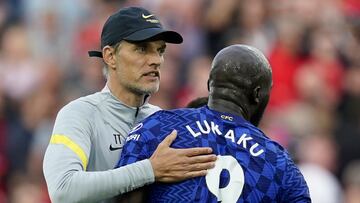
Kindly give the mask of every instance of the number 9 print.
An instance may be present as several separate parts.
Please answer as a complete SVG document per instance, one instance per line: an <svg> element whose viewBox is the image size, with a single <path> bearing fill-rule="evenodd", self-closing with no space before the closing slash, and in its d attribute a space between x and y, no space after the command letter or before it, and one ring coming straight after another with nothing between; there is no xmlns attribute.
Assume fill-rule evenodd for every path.
<svg viewBox="0 0 360 203"><path fill-rule="evenodd" d="M209 171L205 178L206 178L206 183L209 191L217 197L217 199L223 203L233 203L237 201L241 194L243 189L244 183L244 174L243 170L241 166L234 157L230 156L222 156L218 155L217 161L215 163L215 167ZM220 175L223 169L229 170L230 178L228 185L223 188L219 188L220 179Z"/></svg>

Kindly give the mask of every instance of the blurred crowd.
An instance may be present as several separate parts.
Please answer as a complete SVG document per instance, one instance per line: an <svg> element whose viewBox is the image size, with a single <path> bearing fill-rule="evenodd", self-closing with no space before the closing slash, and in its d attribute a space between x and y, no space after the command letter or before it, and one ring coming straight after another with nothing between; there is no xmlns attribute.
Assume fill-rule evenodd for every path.
<svg viewBox="0 0 360 203"><path fill-rule="evenodd" d="M183 107L193 99L207 95L207 79L212 59L219 50L230 44L239 43L255 46L267 56L273 69L273 85L270 102L260 127L268 136L282 144L292 155L302 171L309 186L313 202L336 203L360 203L360 0L169 0L63 0L59 1L39 0L0 0L0 203L50 203L42 173L42 159L51 135L54 120L59 109L71 100L101 90L106 82L103 76L101 59L88 58L87 51L100 49L100 35L102 26L109 15L122 7L136 5L143 6L157 15L166 28L176 30L184 36L184 43L180 45L168 45L161 80L160 91L151 97L151 102L165 109Z"/></svg>

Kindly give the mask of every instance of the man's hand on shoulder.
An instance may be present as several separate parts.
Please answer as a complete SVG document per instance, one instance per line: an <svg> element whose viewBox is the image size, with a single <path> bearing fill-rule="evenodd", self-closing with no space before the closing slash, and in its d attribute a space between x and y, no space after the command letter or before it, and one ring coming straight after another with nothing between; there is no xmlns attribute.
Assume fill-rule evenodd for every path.
<svg viewBox="0 0 360 203"><path fill-rule="evenodd" d="M216 155L212 154L212 149L208 147L203 147L183 149L176 149L169 147L176 138L177 134L177 130L175 130L170 134L160 143L150 159L154 172L155 177L155 181L164 182L176 182L195 177L207 175L207 170L213 168L215 164L216 159Z"/></svg>

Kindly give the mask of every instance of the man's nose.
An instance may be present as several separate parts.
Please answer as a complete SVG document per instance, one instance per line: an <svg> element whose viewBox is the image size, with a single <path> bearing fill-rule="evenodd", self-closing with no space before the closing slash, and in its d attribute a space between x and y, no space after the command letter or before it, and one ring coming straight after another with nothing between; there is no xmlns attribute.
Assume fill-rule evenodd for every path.
<svg viewBox="0 0 360 203"><path fill-rule="evenodd" d="M158 67L162 64L163 60L163 56L156 52L157 53L153 53L149 54L148 58L149 56L148 61L150 66L153 66L157 68Z"/></svg>

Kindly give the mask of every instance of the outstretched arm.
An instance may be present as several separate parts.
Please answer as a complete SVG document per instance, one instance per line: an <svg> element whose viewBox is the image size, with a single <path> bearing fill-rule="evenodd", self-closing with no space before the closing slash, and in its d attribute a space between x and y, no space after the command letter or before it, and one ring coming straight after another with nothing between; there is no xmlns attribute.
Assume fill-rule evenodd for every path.
<svg viewBox="0 0 360 203"><path fill-rule="evenodd" d="M205 175L207 169L213 167L213 161L217 158L213 155L207 155L212 152L210 148L178 149L170 148L171 143L176 137L176 132L172 132L158 147L151 158L121 167L116 169L105 171L90 172L86 171L86 161L82 160L82 156L76 146L79 141L71 140L67 136L59 137L65 139L64 144L55 142L50 144L47 150L44 160L44 173L47 183L50 196L53 202L91 202L113 197L154 182L154 180L165 182L171 182L178 181L197 176ZM84 152L84 159L88 158Z"/></svg>
<svg viewBox="0 0 360 203"><path fill-rule="evenodd" d="M53 145L48 148L44 161L44 173L48 187L49 192L52 202L60 203L77 202L95 202L124 193L153 182L154 180L151 164L148 159L116 169L105 171L101 171L89 172L82 169L81 163L78 159L75 154L60 145Z"/></svg>

